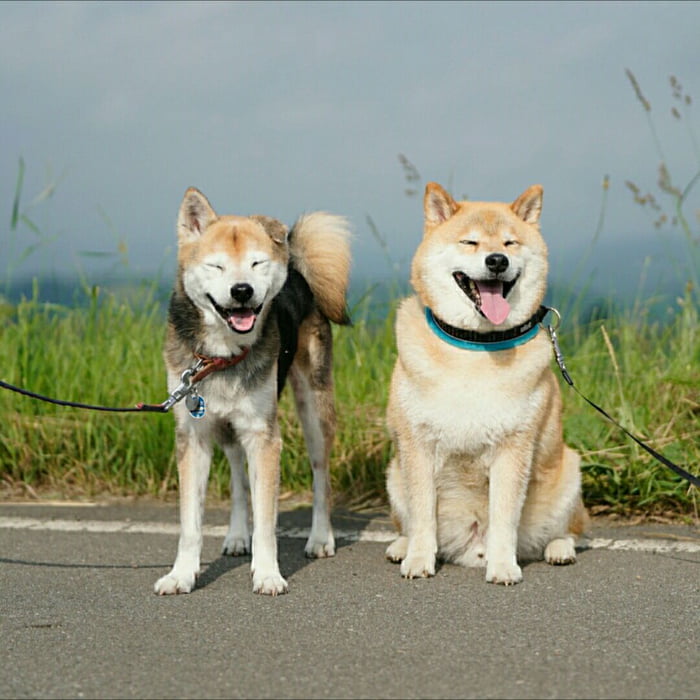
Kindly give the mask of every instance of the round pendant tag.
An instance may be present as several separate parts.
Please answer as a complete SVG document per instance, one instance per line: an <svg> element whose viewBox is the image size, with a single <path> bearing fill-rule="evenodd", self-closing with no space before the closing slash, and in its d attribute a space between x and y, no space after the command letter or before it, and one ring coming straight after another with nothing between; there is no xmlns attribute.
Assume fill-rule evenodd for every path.
<svg viewBox="0 0 700 700"><path fill-rule="evenodd" d="M202 418L206 412L204 399L199 394L188 394L185 399L185 404L191 416L196 419Z"/></svg>

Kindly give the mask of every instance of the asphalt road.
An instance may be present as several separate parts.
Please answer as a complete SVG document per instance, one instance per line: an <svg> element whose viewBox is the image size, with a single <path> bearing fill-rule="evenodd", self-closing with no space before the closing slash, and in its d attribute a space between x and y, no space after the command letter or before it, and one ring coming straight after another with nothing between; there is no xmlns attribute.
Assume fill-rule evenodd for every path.
<svg viewBox="0 0 700 700"><path fill-rule="evenodd" d="M311 562L303 556L303 530L311 522L308 508L281 513L280 566L290 585L290 593L273 599L252 594L248 559L218 556L227 516L223 509L208 510L203 558L205 566L197 588L190 595L159 597L152 593L153 582L170 568L177 547L176 506L129 504L87 507L1 504L0 511L0 697L21 698L239 698L423 698L427 697L506 698L698 698L700 694L700 531L694 527L651 525L618 528L595 521L587 539L580 542L578 563L567 568L534 563L524 567L524 583L510 588L486 584L481 571L444 565L432 580L405 581L383 555L391 529L385 513L336 513L334 520L340 539L336 558Z"/></svg>

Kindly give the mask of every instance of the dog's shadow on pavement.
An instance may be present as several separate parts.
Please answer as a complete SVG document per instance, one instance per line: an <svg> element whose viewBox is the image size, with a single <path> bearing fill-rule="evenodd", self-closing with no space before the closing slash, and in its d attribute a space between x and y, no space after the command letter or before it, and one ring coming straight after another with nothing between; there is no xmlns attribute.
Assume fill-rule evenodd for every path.
<svg viewBox="0 0 700 700"><path fill-rule="evenodd" d="M305 541L301 539L284 538L279 540L278 553L281 574L284 578L289 580L300 570L313 563L315 559L306 557L304 550ZM217 579L242 566L249 570L251 562L251 555L230 556L222 554L217 558L209 562L203 562L202 571L197 580L196 589L202 589L214 583ZM341 541L336 542L336 552L352 543Z"/></svg>
<svg viewBox="0 0 700 700"><path fill-rule="evenodd" d="M289 511L281 512L279 518L278 553L281 575L288 580L292 579L297 572L312 564L318 559L306 557L304 549L312 516L311 507L303 506ZM344 548L354 544L362 532L370 530L379 530L383 531L391 526L388 518L384 512L355 513L340 508L331 513L335 537L336 555ZM223 554L208 562L203 562L202 572L197 581L196 588L201 590L221 577L242 566L250 569L251 555L231 556Z"/></svg>
<svg viewBox="0 0 700 700"><path fill-rule="evenodd" d="M250 566L251 556L247 555L233 556L221 554L217 559L207 563L203 562L202 572L198 578L196 584L196 589L202 589L213 583L220 577L241 566Z"/></svg>

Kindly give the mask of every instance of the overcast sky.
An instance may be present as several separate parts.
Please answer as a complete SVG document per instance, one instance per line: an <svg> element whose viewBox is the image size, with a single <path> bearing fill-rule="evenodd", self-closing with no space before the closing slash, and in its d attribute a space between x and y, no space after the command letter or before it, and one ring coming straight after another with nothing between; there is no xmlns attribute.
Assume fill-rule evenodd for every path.
<svg viewBox="0 0 700 700"><path fill-rule="evenodd" d="M633 70L645 95L674 181L684 186L700 166L687 127L698 129L697 112L674 119L669 75L676 74L685 92L700 100L700 3L495 2L491 3L431 2L314 2L0 3L0 209L2 274L50 267L74 273L85 251L112 252L125 243L131 272L172 276L174 269L175 217L186 187L201 188L219 213L268 214L291 224L300 212L322 209L348 216L354 229L354 276L381 274L390 266L366 219L372 217L402 275L422 233L422 187L434 179L462 198L511 201L532 183L544 184L543 230L552 254L554 275L560 277L592 239L600 213L603 176L610 175L609 198L600 246L629 241L637 257L655 249L653 217L633 202L624 180L654 191L659 159L645 114L624 72ZM18 266L13 261L37 237L25 226L9 231L19 158L26 164L22 209L49 183L57 182L53 197L25 211L53 242ZM418 170L420 196L409 197L399 154L405 154Z"/></svg>

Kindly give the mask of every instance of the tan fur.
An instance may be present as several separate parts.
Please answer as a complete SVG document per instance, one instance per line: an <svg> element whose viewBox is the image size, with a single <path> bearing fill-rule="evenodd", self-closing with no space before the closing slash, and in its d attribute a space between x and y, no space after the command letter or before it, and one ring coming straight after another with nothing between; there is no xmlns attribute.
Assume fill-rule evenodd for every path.
<svg viewBox="0 0 700 700"><path fill-rule="evenodd" d="M266 252L270 256L285 265L289 254L283 241L276 244L265 231L265 228L256 220L245 217L224 216L216 219L206 229L207 235L197 242L189 241L182 244L178 250L178 262L184 266L193 265L210 255L217 252L222 253L232 258L242 258L248 250L253 249Z"/></svg>
<svg viewBox="0 0 700 700"><path fill-rule="evenodd" d="M236 366L207 375L196 387L206 404L205 416L194 419L182 401L175 406L181 530L177 556L171 572L156 582L154 591L160 595L191 592L200 567L202 517L213 444L219 444L231 465L232 504L229 529L221 553L234 556L252 552L253 591L270 595L285 593L288 585L279 571L275 530L277 525L281 440L277 417L278 357L294 357L288 374L305 436L313 472L314 495L311 530L305 549L306 556L320 558L334 556L335 544L330 518L329 456L335 431L335 410L333 397L331 320L346 322L345 301L349 272L349 233L344 218L318 212L300 218L291 231L282 223L268 216L218 216L202 193L191 187L185 194L178 216L178 274L170 307L165 353L169 389L173 391L198 354L227 358L247 353ZM299 281L286 288L289 261L306 279L308 288ZM293 343L292 320L299 325L296 349ZM252 532L248 520L248 491L252 505ZM293 309L298 316L288 314L278 323L283 309ZM272 310L282 294L286 304Z"/></svg>
<svg viewBox="0 0 700 700"><path fill-rule="evenodd" d="M300 217L296 222L290 244L292 260L307 281L319 303L322 313L332 321L341 324L346 322L346 296L351 260L348 238L347 222L342 218L322 212L316 212Z"/></svg>
<svg viewBox="0 0 700 700"><path fill-rule="evenodd" d="M398 357L392 377L387 417L397 454L388 467L387 484L394 518L400 523L400 537L387 549L387 558L401 562L401 574L407 577L434 575L436 556L468 566L486 566L486 580L506 584L518 583L523 576L516 559L544 558L552 564L575 561L574 538L586 523L580 492L579 456L563 444L559 387L551 368L552 350L544 330L524 344L506 350L485 352L456 347L436 335L426 323L425 306L452 326L482 333L511 328L528 320L541 304L546 288L547 252L538 227L543 188L533 185L512 203L456 202L441 186L430 182L425 193L425 234L413 259L411 280L417 295L402 302L397 313L396 330ZM452 276L467 269L471 278L489 279L485 261L492 254L508 258L509 269L503 274L513 285L507 297L511 307L505 321L497 327L481 313Z"/></svg>

